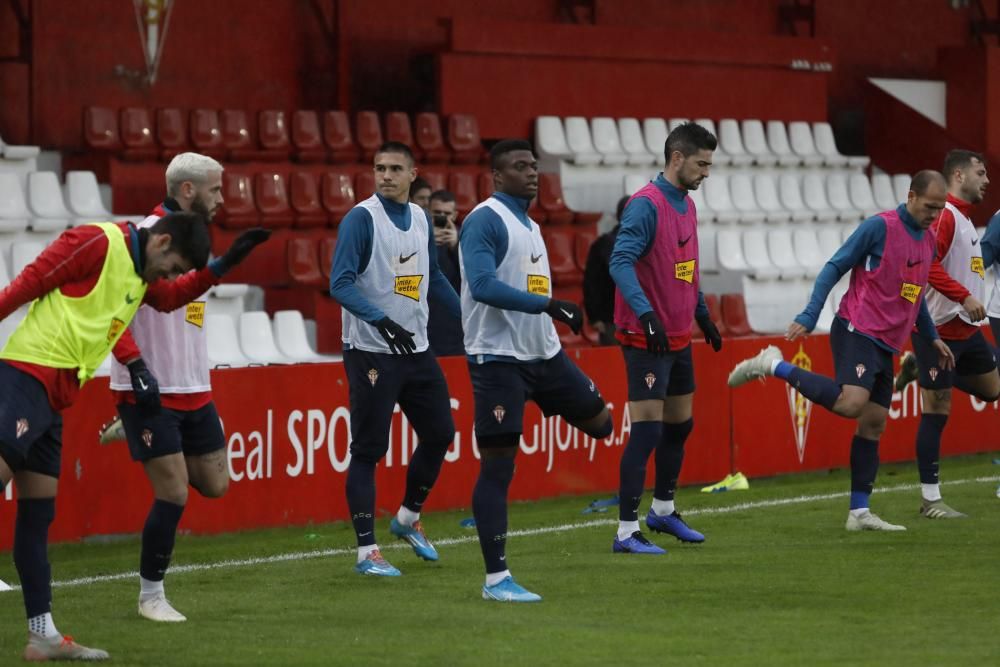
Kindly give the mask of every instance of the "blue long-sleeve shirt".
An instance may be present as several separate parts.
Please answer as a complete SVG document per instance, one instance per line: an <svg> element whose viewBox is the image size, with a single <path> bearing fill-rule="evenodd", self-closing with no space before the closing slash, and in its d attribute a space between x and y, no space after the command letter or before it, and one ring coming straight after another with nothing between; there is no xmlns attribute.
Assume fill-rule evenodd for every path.
<svg viewBox="0 0 1000 667"><path fill-rule="evenodd" d="M334 249L330 280L330 294L345 308L360 319L372 324L386 317L385 313L369 301L356 286L357 276L365 270L371 258L374 230L373 219L367 209L356 205L344 218L339 225L337 242ZM454 317L461 319L460 301L457 294L439 268L433 233L428 229L429 277L428 291L437 303L443 304ZM398 229L408 231L412 222L409 204L401 204L377 195L389 218Z"/></svg>
<svg viewBox="0 0 1000 667"><path fill-rule="evenodd" d="M814 329L823 307L830 292L843 275L853 269L874 271L881 263L886 241L886 225L883 218L876 215L865 220L861 224L826 264L817 276L808 306L793 320L810 331ZM922 299L916 324L921 334L933 340L939 338L936 328L927 308L926 301ZM901 204L897 210L907 232L913 239L920 240L925 232L919 226L906 209L905 204ZM886 350L895 351L892 347L875 337L868 336Z"/></svg>
<svg viewBox="0 0 1000 667"><path fill-rule="evenodd" d="M996 262L1000 262L1000 211L997 211L989 221L980 241L982 255L984 263L984 267L988 268Z"/></svg>
<svg viewBox="0 0 1000 667"><path fill-rule="evenodd" d="M654 204L648 198L640 197L630 201L625 208L609 264L610 274L626 302L638 317L654 310L640 285L634 268L636 263L652 249L657 227L657 212ZM669 204L681 215L687 212L687 192L673 185L660 173L653 182L664 194ZM710 316L703 295L700 291L694 317L700 320Z"/></svg>

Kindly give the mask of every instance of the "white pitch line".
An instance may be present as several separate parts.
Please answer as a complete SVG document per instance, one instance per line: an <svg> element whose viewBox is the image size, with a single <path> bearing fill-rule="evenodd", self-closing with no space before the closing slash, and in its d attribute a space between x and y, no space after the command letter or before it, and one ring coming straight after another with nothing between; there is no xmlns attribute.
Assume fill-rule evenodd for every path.
<svg viewBox="0 0 1000 667"><path fill-rule="evenodd" d="M356 554L356 549L352 547L286 553L263 557L173 566L167 571L172 575L183 573L242 567L250 567L270 564ZM802 504L848 497L850 492L836 492L747 502L718 507L692 509L685 512L685 516L734 513L754 509ZM509 531L508 537L530 536L563 532L617 524L617 520L607 519L596 519L588 521ZM134 571L51 582L53 587L70 587L90 585L136 578L140 573ZM981 477L946 481L941 485L954 486L975 483L1000 482L1000 476ZM469 535L460 537L435 540L434 544L440 546L459 545L478 541L477 535ZM920 484L904 484L874 489L876 493L890 493L916 490L920 488ZM384 550L408 549L408 544L397 542L380 548ZM20 590L20 585L14 585L9 590Z"/></svg>

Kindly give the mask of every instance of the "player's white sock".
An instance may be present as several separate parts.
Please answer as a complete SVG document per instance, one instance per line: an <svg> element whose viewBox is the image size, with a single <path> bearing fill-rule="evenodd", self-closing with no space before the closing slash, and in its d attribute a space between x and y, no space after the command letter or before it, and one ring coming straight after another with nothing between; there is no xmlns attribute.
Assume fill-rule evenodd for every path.
<svg viewBox="0 0 1000 667"><path fill-rule="evenodd" d="M359 563L366 559L371 552L378 550L377 544L372 544L374 545L360 546L357 549L357 562Z"/></svg>
<svg viewBox="0 0 1000 667"><path fill-rule="evenodd" d="M632 536L633 533L640 530L638 521L619 521L619 527L617 536L619 540L624 540Z"/></svg>
<svg viewBox="0 0 1000 667"><path fill-rule="evenodd" d="M164 593L164 584L163 580L157 581L148 580L140 576L140 600L142 601L150 599Z"/></svg>
<svg viewBox="0 0 1000 667"><path fill-rule="evenodd" d="M487 573L485 583L486 581L486 586L493 586L500 582L507 577L512 575L509 570L505 570L497 573Z"/></svg>
<svg viewBox="0 0 1000 667"><path fill-rule="evenodd" d="M863 514L871 510L867 507L864 508L850 509L850 514L855 517L859 517Z"/></svg>
<svg viewBox="0 0 1000 667"><path fill-rule="evenodd" d="M778 359L772 360L770 367L770 375L774 375L777 366L784 360L780 358Z"/></svg>
<svg viewBox="0 0 1000 667"><path fill-rule="evenodd" d="M398 511L396 517L397 521L404 526L411 526L420 519L420 512L414 512L405 507L401 506Z"/></svg>
<svg viewBox="0 0 1000 667"><path fill-rule="evenodd" d="M651 508L654 513L659 516L667 516L673 514L675 510L675 505L673 500L660 500L653 497Z"/></svg>
<svg viewBox="0 0 1000 667"><path fill-rule="evenodd" d="M940 490L940 485L936 483L934 484L925 484L921 483L922 498L930 502L941 500L942 496Z"/></svg>
<svg viewBox="0 0 1000 667"><path fill-rule="evenodd" d="M61 636L54 624L51 613L46 613L28 619L29 631L44 638L56 638Z"/></svg>

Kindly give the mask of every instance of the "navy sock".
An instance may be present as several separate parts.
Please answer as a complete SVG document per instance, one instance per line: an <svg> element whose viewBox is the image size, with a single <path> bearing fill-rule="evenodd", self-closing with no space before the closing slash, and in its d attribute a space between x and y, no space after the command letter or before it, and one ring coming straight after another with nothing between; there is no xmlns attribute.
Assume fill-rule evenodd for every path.
<svg viewBox="0 0 1000 667"><path fill-rule="evenodd" d="M23 598L27 617L31 618L51 611L51 570L47 554L48 529L55 516L55 498L30 498L18 500L14 539L13 554L14 562L21 582Z"/></svg>
<svg viewBox="0 0 1000 667"><path fill-rule="evenodd" d="M427 443L421 442L416 449L408 465L406 487L402 505L411 511L419 513L440 472L449 443Z"/></svg>
<svg viewBox="0 0 1000 667"><path fill-rule="evenodd" d="M656 456L655 460L656 472L654 498L661 500L673 500L684 456L684 445L686 440L693 428L693 419L689 419L684 422L678 423L664 423L661 440L656 449Z"/></svg>
<svg viewBox="0 0 1000 667"><path fill-rule="evenodd" d="M948 415L923 413L921 417L916 440L916 449L920 482L924 484L937 484L939 480L939 459L941 436L948 419Z"/></svg>
<svg viewBox="0 0 1000 667"><path fill-rule="evenodd" d="M146 519L142 535L142 544L140 560L140 576L148 581L162 581L164 577L172 557L177 527L184 511L184 505L179 505L159 499L155 499Z"/></svg>
<svg viewBox="0 0 1000 667"><path fill-rule="evenodd" d="M869 506L868 499L872 492L879 465L878 446L878 441L868 439L855 435L852 441L850 454L851 474L851 486L850 509L861 509Z"/></svg>
<svg viewBox="0 0 1000 667"><path fill-rule="evenodd" d="M782 379L792 386L808 399L832 412L833 407L841 393L841 388L835 381L828 377L807 371L787 362L782 361L776 366L774 376Z"/></svg>
<svg viewBox="0 0 1000 667"><path fill-rule="evenodd" d="M619 521L638 521L638 510L645 482L647 462L651 453L660 445L663 433L663 421L632 422L631 432L620 462Z"/></svg>
<svg viewBox="0 0 1000 667"><path fill-rule="evenodd" d="M346 492L348 507L351 514L351 520L356 534L358 546L370 546L376 543L374 532L375 493L375 463L352 457L348 470L346 482Z"/></svg>
<svg viewBox="0 0 1000 667"><path fill-rule="evenodd" d="M507 528L507 499L508 489L513 477L515 466L513 457L507 458L483 458L478 479L474 488L472 503L480 544L488 574L502 572L508 568L505 551Z"/></svg>

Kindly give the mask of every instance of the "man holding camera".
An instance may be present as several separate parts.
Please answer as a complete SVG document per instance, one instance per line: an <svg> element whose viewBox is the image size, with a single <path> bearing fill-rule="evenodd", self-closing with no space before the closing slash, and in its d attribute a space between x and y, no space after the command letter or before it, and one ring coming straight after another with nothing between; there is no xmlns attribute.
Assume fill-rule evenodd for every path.
<svg viewBox="0 0 1000 667"><path fill-rule="evenodd" d="M442 273L455 290L459 293L461 276L458 253L457 205L454 195L446 190L438 190L431 194L429 202L429 213L433 223L433 230L437 253L438 265ZM429 306L428 338L431 349L437 357L464 354L463 333L460 320L456 320L434 296L429 295Z"/></svg>

